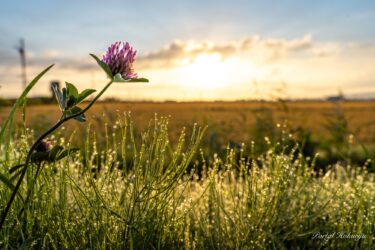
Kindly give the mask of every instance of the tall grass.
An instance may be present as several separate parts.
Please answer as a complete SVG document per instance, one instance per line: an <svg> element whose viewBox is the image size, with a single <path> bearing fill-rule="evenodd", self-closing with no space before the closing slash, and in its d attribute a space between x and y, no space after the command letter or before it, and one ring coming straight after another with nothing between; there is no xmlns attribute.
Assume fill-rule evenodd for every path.
<svg viewBox="0 0 375 250"><path fill-rule="evenodd" d="M173 144L169 141L167 118L156 118L145 132L137 133L128 115L123 115L114 123L105 125L100 131L94 131L88 126L85 137L85 146L81 152L54 163L43 163L41 174L25 212L25 216L18 218L17 213L23 206L21 199L17 198L0 236L0 247L6 249L20 248L51 249L260 249L313 249L317 248L346 249L370 249L375 243L375 192L374 175L366 172L366 168L355 168L337 165L329 167L325 174L314 172L314 159L308 159L299 154L298 144L291 150L285 151L282 144L270 147L265 154L255 157L255 145L228 148L224 159L213 154L212 161L207 161L199 150L204 130L195 126L193 132L187 136L183 130L177 143ZM2 149L0 173L10 178L10 168L24 161L31 139L25 136L11 140L8 150L9 158ZM24 197L30 187L35 166L27 170L26 179L19 192ZM11 192L5 185L0 184L0 210L3 210ZM49 138L59 144L69 147L70 142L56 134ZM318 232L322 235L334 232L337 236L330 239L314 238ZM360 239L339 237L339 232L361 236ZM98 136L105 136L105 143L97 143ZM31 130L26 136L33 136Z"/></svg>

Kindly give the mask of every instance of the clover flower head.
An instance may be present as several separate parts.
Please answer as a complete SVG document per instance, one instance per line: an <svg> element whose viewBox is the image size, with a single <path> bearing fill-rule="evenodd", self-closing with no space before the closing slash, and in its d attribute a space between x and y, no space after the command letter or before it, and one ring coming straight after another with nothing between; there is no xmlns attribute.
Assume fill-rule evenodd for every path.
<svg viewBox="0 0 375 250"><path fill-rule="evenodd" d="M128 42L124 43L118 41L111 45L108 49L105 55L103 56L102 61L108 65L111 70L113 75L121 74L122 78L126 80L137 78L137 74L135 72L134 74L133 63L135 60L136 55L136 51L131 47Z"/></svg>

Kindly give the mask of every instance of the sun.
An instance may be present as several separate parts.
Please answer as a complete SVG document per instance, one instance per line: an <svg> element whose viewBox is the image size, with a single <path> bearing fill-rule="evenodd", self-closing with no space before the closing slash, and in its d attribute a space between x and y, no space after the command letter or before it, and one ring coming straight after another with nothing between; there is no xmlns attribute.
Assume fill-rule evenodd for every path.
<svg viewBox="0 0 375 250"><path fill-rule="evenodd" d="M236 73L236 67L235 62L231 59L222 59L220 54L212 54L202 53L192 58L188 58L181 62L179 69L179 81L181 84L196 88L205 89L209 89L220 88L231 84L233 77Z"/></svg>

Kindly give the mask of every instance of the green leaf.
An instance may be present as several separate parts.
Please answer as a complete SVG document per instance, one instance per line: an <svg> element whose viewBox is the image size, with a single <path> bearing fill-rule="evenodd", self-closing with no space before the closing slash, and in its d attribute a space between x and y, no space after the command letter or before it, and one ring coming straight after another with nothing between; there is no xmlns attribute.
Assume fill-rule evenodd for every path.
<svg viewBox="0 0 375 250"><path fill-rule="evenodd" d="M134 79L124 80L127 82L149 82L149 80L145 78L132 78Z"/></svg>
<svg viewBox="0 0 375 250"><path fill-rule="evenodd" d="M113 74L112 74L111 70L108 65L101 60L95 55L94 54L90 54L90 56L92 56L96 61L101 68L106 72L107 76L111 79L113 78Z"/></svg>
<svg viewBox="0 0 375 250"><path fill-rule="evenodd" d="M14 173L13 174L11 178L10 179L11 183L12 182L16 179L17 179L17 178L21 173L23 171L20 171L22 170L18 171Z"/></svg>
<svg viewBox="0 0 375 250"><path fill-rule="evenodd" d="M8 172L11 173L15 172L16 171L22 167L24 166L24 164L20 164L15 166L14 166L11 168L10 168Z"/></svg>
<svg viewBox="0 0 375 250"><path fill-rule="evenodd" d="M12 120L16 110L23 102L27 95L30 91L41 78L44 74L50 70L54 65L55 64L52 64L40 73L30 82L17 100L12 108L8 117L2 124L0 131L0 143L4 143L3 142L2 140L6 129L11 122L11 120ZM4 152L7 150L5 147Z"/></svg>
<svg viewBox="0 0 375 250"><path fill-rule="evenodd" d="M0 181L4 183L10 190L14 191L15 187L11 181L4 175L0 173ZM23 203L24 201L24 200L22 196L18 191L17 194L21 199Z"/></svg>
<svg viewBox="0 0 375 250"><path fill-rule="evenodd" d="M145 78L134 78L125 80L120 73L117 73L113 78L113 82L149 82L149 80Z"/></svg>
<svg viewBox="0 0 375 250"><path fill-rule="evenodd" d="M79 151L79 149L75 148L64 150L62 146L58 145L56 145L48 152L34 152L31 157L31 162L33 163L37 163L43 161L50 162L54 162L59 160L74 152ZM14 167L10 170L13 172L24 165L23 164Z"/></svg>
<svg viewBox="0 0 375 250"><path fill-rule="evenodd" d="M78 91L76 87L71 83L67 82L65 82L66 84L68 96L72 96L76 98L78 98Z"/></svg>
<svg viewBox="0 0 375 250"><path fill-rule="evenodd" d="M82 111L82 109L76 106L72 107L71 109L67 110L67 113L69 116L74 115ZM74 119L80 122L85 122L86 120L85 114L82 114L76 117L74 117Z"/></svg>
<svg viewBox="0 0 375 250"><path fill-rule="evenodd" d="M86 121L86 117L85 114L82 114L74 118L76 120L80 122L85 122Z"/></svg>
<svg viewBox="0 0 375 250"><path fill-rule="evenodd" d="M76 105L77 104L81 103L84 99L93 93L97 91L93 89L87 89L83 91L81 92L83 93L80 93L77 99Z"/></svg>
<svg viewBox="0 0 375 250"><path fill-rule="evenodd" d="M61 110L63 110L62 99L62 94L59 88L57 83L54 82L52 85L52 89L55 95L57 101Z"/></svg>
<svg viewBox="0 0 375 250"><path fill-rule="evenodd" d="M0 173L0 181L4 183L7 187L13 191L15 187L14 186L12 182L4 175Z"/></svg>
<svg viewBox="0 0 375 250"><path fill-rule="evenodd" d="M63 147L59 145L55 145L51 150L49 154L49 160L51 161L55 161L57 157L57 156L63 149Z"/></svg>
<svg viewBox="0 0 375 250"><path fill-rule="evenodd" d="M77 104L77 102L76 104L79 95L78 92L77 88L72 84L67 82L64 83L66 83L67 95L67 106L68 108L73 106Z"/></svg>
<svg viewBox="0 0 375 250"><path fill-rule="evenodd" d="M62 104L62 110L65 110L67 107L67 90L68 89L64 88L62 90L61 100Z"/></svg>
<svg viewBox="0 0 375 250"><path fill-rule="evenodd" d="M34 152L31 156L31 162L36 163L42 161L50 161L49 154L49 152Z"/></svg>
<svg viewBox="0 0 375 250"><path fill-rule="evenodd" d="M78 152L81 149L77 148L70 148L72 149L68 149L63 151L59 154L58 155L55 160L57 161L62 159L71 154Z"/></svg>

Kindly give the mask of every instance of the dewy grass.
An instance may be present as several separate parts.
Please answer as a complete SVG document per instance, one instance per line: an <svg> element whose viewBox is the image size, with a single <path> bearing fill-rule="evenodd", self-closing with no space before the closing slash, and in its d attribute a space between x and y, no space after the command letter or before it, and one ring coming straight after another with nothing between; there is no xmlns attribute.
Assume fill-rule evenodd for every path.
<svg viewBox="0 0 375 250"><path fill-rule="evenodd" d="M57 162L45 163L24 217L19 218L16 212L9 213L4 229L0 232L1 246L6 249L22 247L69 249L73 248L106 249L180 249L248 249L271 248L281 249L306 248L367 249L374 245L375 203L375 191L374 176L361 168L353 169L335 165L324 175L316 176L310 161L293 151L286 155L276 148L270 148L267 154L257 159L251 158L251 149L243 145L240 150L228 149L226 158L221 159L216 156L212 162L208 162L201 172L196 171L200 164L195 156L204 132L198 127L188 139L183 131L176 145L171 145L168 136L168 122L166 118L155 119L146 132L134 134L131 119L125 114L114 125L113 134L106 137L106 145L97 145L95 134L102 131L87 130L85 150ZM11 142L11 149L22 159L28 150L19 150L25 143L26 138ZM0 186L1 205L5 204L10 192L6 187ZM27 193L29 183L25 181L19 190L23 196ZM0 171L6 175L14 162L8 162ZM70 144L64 138L51 138L57 144ZM14 212L22 207L22 202L17 199L14 204ZM336 233L336 237L328 238L323 235ZM17 156L8 161L18 161Z"/></svg>
<svg viewBox="0 0 375 250"><path fill-rule="evenodd" d="M25 162L12 168L12 172L19 168L19 178L14 186L11 181L6 175L0 175L0 179L12 192L5 207L1 212L0 219L0 231L1 231L15 199L17 195L20 196L19 189L24 179L30 165L37 165L33 179L30 180L32 184L25 198L21 198L24 204L19 213L18 217L22 216L23 213L28 204L29 199L33 192L34 184L37 180L41 169L44 162L55 162L69 155L73 151L77 149L70 150L66 150L61 146L55 145L52 149L43 151L38 150L41 144L46 143L45 138L54 132L61 126L69 120L74 119L80 122L86 122L85 114L114 82L149 82L144 78L138 78L133 69L133 63L135 59L135 53L128 43L123 43L119 42L110 46L105 56L100 60L97 56L90 54L96 61L98 65L102 68L109 78L109 82L105 86L84 109L77 106L89 96L97 90L87 89L79 93L77 88L73 84L66 82L66 87L61 90L58 85L54 84L52 88L61 111L61 117L54 125L42 133L34 142L30 147L26 156ZM51 65L42 72L30 82L14 106L9 116L1 127L0 134L0 144L4 143L3 139L5 131L13 119L14 113L16 109L21 103L25 103L27 94L35 85L38 81L53 65ZM7 149L9 142L9 138L5 144ZM8 158L8 150L5 157Z"/></svg>

